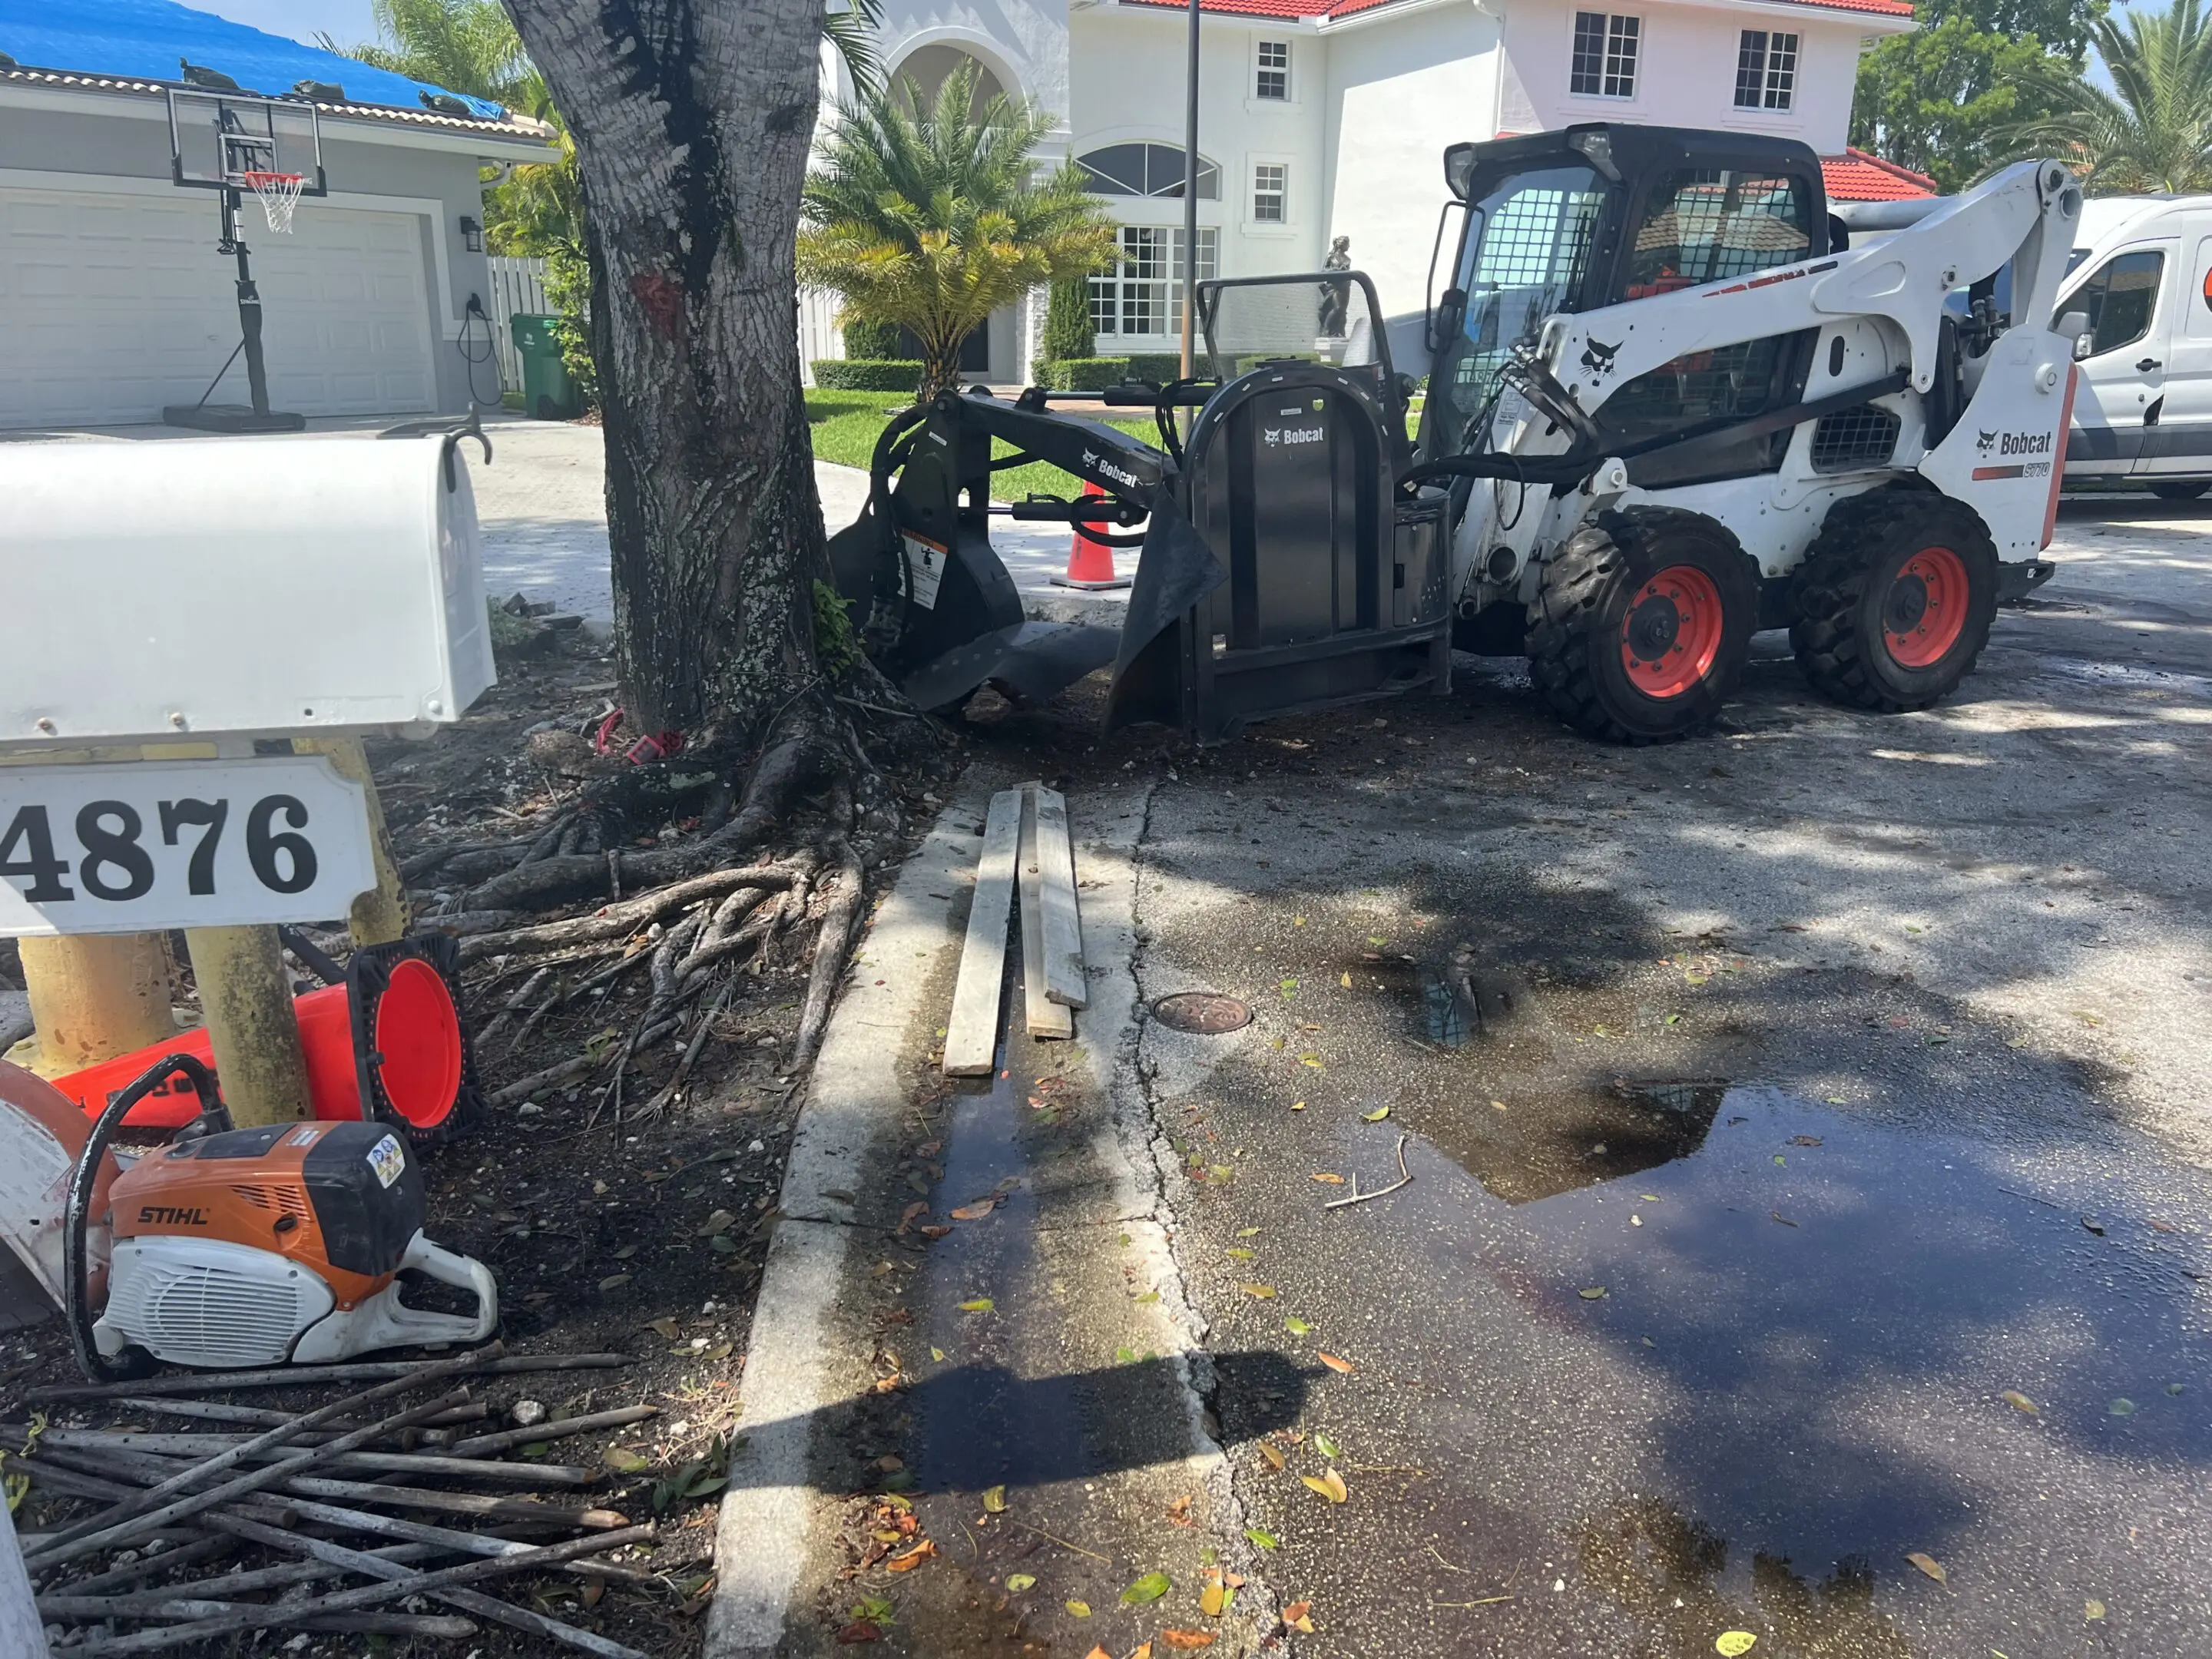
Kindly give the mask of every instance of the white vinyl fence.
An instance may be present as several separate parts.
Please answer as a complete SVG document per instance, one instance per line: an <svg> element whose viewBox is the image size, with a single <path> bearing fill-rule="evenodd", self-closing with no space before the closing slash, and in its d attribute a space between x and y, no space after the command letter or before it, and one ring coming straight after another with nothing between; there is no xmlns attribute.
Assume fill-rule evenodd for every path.
<svg viewBox="0 0 2212 1659"><path fill-rule="evenodd" d="M538 258L491 256L489 259L491 290L488 303L504 391L519 392L522 389L520 362L513 343L509 319L517 314L551 314L553 308L547 300L544 285L544 261ZM836 324L840 297L825 290L800 289L799 297L798 332L802 373L807 385L813 384L810 364L817 359L842 359L846 356L842 332Z"/></svg>
<svg viewBox="0 0 2212 1659"><path fill-rule="evenodd" d="M491 293L487 300L503 390L520 392L522 389L521 364L513 342L509 319L516 314L550 314L552 311L544 288L544 261L538 257L489 256Z"/></svg>

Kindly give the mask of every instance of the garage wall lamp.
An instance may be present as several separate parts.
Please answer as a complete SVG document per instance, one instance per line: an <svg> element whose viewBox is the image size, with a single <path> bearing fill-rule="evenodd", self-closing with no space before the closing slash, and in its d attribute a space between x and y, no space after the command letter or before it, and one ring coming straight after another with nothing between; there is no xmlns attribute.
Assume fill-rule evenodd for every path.
<svg viewBox="0 0 2212 1659"><path fill-rule="evenodd" d="M459 226L466 252L479 252L483 251L483 235L482 224L474 218L465 215L459 217Z"/></svg>

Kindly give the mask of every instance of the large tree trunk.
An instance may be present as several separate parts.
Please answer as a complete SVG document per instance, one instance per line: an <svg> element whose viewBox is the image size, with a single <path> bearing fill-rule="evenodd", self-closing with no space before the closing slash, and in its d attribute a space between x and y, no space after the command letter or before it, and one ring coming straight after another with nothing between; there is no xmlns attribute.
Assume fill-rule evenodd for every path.
<svg viewBox="0 0 2212 1659"><path fill-rule="evenodd" d="M780 716L816 684L811 585L828 568L804 408L796 337L793 246L799 195L817 109L820 0L505 0L520 35L577 141L592 284L590 331L604 413L615 623L619 665L631 723L643 731L715 732L750 749L770 743Z"/></svg>

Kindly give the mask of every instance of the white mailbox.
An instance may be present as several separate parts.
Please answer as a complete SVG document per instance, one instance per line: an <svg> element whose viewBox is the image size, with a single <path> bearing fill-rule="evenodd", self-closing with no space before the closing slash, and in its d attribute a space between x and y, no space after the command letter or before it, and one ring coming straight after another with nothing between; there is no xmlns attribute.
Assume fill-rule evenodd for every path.
<svg viewBox="0 0 2212 1659"><path fill-rule="evenodd" d="M0 444L0 746L76 748L89 743L427 728L454 720L495 680L476 515L467 468L447 436Z"/></svg>

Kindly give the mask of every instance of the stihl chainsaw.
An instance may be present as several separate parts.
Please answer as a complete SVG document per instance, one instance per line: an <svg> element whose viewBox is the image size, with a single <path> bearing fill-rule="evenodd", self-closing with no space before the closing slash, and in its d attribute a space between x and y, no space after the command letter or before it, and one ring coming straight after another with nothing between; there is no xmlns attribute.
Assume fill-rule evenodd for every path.
<svg viewBox="0 0 2212 1659"><path fill-rule="evenodd" d="M34 1074L0 1061L0 1235L65 1313L80 1364L95 1381L142 1376L157 1362L216 1369L334 1360L379 1348L480 1340L497 1324L497 1291L487 1267L427 1241L422 1175L404 1137L380 1121L314 1121L236 1130L209 1070L191 1054L169 1054L117 1094L96 1119ZM114 1132L132 1108L174 1074L190 1084L204 1109L167 1144L135 1155L110 1150ZM400 1300L398 1275L410 1269L474 1294L474 1316L412 1309Z"/></svg>

